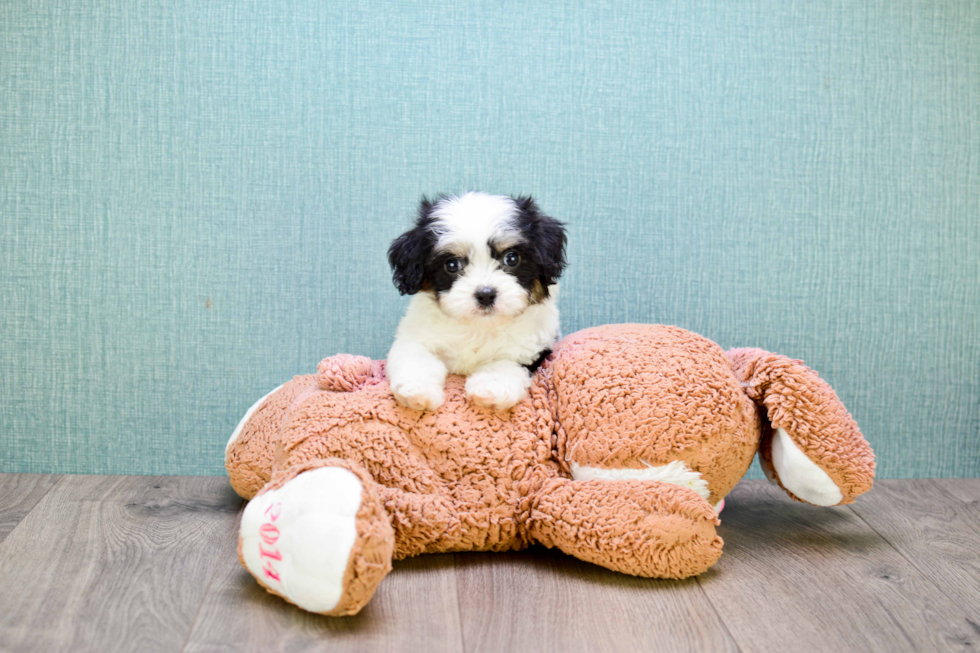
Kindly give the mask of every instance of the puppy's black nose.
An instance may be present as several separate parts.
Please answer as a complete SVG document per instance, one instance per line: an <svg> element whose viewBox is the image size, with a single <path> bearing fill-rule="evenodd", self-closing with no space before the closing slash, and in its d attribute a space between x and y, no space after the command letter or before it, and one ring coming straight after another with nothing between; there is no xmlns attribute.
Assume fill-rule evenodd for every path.
<svg viewBox="0 0 980 653"><path fill-rule="evenodd" d="M475 293L475 297L480 306L484 308L488 308L492 306L495 300L497 293L495 289L488 287L481 287Z"/></svg>

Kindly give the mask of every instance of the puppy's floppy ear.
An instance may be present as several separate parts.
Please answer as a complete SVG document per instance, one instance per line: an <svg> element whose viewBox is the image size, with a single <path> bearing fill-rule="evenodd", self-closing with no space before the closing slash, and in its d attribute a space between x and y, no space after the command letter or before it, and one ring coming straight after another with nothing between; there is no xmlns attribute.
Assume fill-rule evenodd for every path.
<svg viewBox="0 0 980 653"><path fill-rule="evenodd" d="M434 204L423 196L420 204L418 217L414 227L394 240L388 250L388 260L393 272L393 282L402 295L414 295L420 291L424 282L426 261L431 253L434 243L433 232L429 229L432 219L431 214Z"/></svg>
<svg viewBox="0 0 980 653"><path fill-rule="evenodd" d="M566 240L566 233L564 224L542 213L531 196L522 196L515 199L520 215L521 227L537 250L538 264L540 271L540 281L546 287L555 283L562 274L566 266L565 252Z"/></svg>

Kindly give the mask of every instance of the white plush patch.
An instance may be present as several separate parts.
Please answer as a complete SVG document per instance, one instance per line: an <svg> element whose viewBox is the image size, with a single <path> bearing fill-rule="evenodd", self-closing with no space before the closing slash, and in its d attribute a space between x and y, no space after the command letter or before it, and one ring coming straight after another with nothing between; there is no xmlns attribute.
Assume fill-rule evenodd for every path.
<svg viewBox="0 0 980 653"><path fill-rule="evenodd" d="M820 506L830 506L839 504L843 497L841 491L827 474L804 454L794 443L786 431L781 428L777 428L773 438L771 451L773 465L783 486L799 498L809 503Z"/></svg>
<svg viewBox="0 0 980 653"><path fill-rule="evenodd" d="M356 475L346 469L335 467L324 467L300 474L280 488L258 496L246 506L241 523L242 552L247 567L254 576L302 608L314 612L327 612L337 605L343 593L343 579L356 537L356 515L360 507L363 487Z"/></svg>
<svg viewBox="0 0 980 653"><path fill-rule="evenodd" d="M258 408L273 394L277 391L282 388L282 384L264 396L252 405L238 424L232 434L226 446L226 455L231 446L239 437L244 426Z"/></svg>
<svg viewBox="0 0 980 653"><path fill-rule="evenodd" d="M609 469L581 466L573 461L570 465L573 480L629 480L658 481L672 484L692 489L703 498L707 500L710 494L707 482L702 478L700 473L692 470L682 461L674 461L666 465L660 466L647 465L646 469Z"/></svg>

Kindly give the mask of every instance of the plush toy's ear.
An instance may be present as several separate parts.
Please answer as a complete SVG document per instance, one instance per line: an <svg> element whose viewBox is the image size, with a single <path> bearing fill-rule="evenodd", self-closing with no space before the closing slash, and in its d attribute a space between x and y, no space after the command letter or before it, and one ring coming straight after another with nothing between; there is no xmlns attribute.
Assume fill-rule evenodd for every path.
<svg viewBox="0 0 980 653"><path fill-rule="evenodd" d="M566 233L564 224L542 213L531 196L522 196L515 199L520 215L521 228L535 245L537 249L538 264L541 273L540 280L545 288L557 281L562 274L566 266L565 252L566 240Z"/></svg>
<svg viewBox="0 0 980 653"><path fill-rule="evenodd" d="M413 295L420 291L425 281L425 264L434 247L434 235L431 229L433 203L423 197L420 204L419 213L414 227L394 240L388 249L388 258L393 274L393 282L402 295Z"/></svg>

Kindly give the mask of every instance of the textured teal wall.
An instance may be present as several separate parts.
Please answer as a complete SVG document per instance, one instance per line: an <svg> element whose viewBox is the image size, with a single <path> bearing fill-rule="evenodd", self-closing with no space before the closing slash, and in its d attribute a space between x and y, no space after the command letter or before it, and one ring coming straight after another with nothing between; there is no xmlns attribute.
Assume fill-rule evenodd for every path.
<svg viewBox="0 0 980 653"><path fill-rule="evenodd" d="M565 331L607 322L646 321L682 325L730 346L759 346L806 360L834 385L877 450L882 476L976 476L980 466L980 7L971 1L592 3L446 2L262 2L178 0L5 1L0 8L0 470L105 473L221 474L224 442L243 411L270 388L338 350L383 357L405 304L391 285L385 257L386 244L406 226L420 193L471 189L534 194L546 210L570 223L570 264L561 299Z"/></svg>

